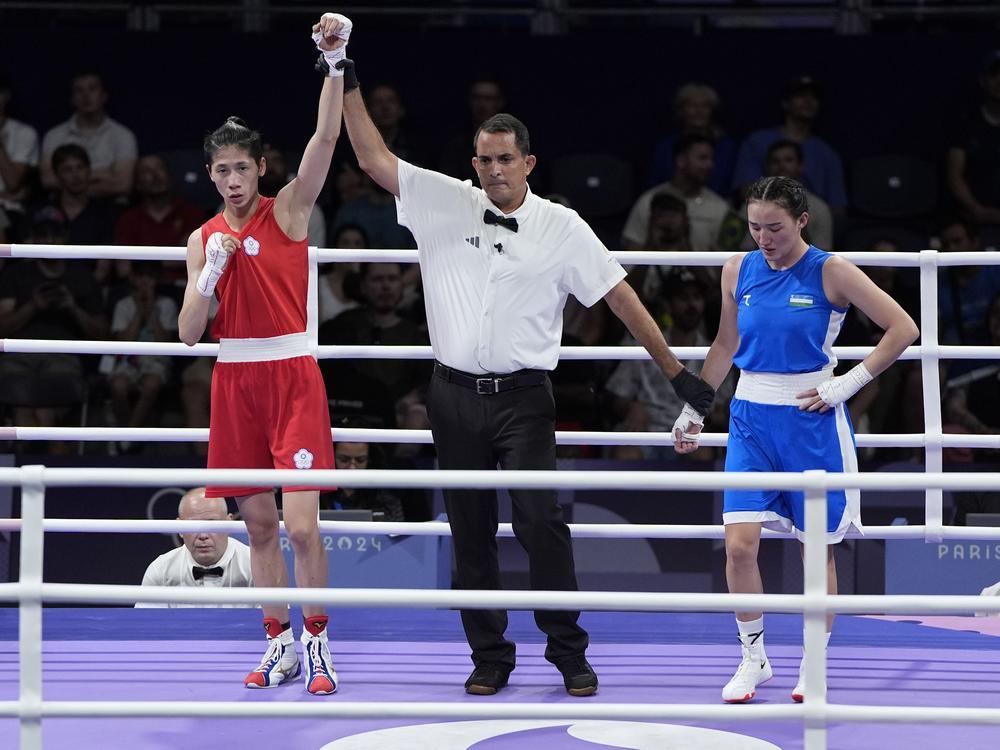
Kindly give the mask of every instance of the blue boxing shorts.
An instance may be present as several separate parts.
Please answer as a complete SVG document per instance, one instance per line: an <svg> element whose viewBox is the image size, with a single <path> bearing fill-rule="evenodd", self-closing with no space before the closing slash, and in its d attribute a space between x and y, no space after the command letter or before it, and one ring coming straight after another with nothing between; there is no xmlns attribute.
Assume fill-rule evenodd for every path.
<svg viewBox="0 0 1000 750"><path fill-rule="evenodd" d="M729 434L725 470L729 472L798 472L821 469L830 472L854 472L858 470L853 430L845 405L841 404L823 413L799 410L793 395L816 386L795 375L743 373L736 394L731 403ZM722 517L725 524L756 522L776 531L793 531L796 537L803 541L805 522L804 495L803 491L760 490L725 490ZM829 491L827 518L828 544L839 543L852 528L859 534L863 533L860 515L860 490L850 489ZM819 373L809 373L814 381Z"/></svg>

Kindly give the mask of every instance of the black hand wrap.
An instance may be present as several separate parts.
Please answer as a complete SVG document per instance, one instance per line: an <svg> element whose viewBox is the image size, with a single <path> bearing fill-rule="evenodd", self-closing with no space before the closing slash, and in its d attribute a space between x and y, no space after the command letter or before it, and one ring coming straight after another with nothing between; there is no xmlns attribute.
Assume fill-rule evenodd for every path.
<svg viewBox="0 0 1000 750"><path fill-rule="evenodd" d="M677 395L684 401L691 405L701 416L707 416L711 409L715 394L715 390L699 377L684 368L675 376L671 379L671 383Z"/></svg>
<svg viewBox="0 0 1000 750"><path fill-rule="evenodd" d="M346 58L336 64L337 69L343 70L344 74L344 94L359 87L359 82L356 75L354 60Z"/></svg>

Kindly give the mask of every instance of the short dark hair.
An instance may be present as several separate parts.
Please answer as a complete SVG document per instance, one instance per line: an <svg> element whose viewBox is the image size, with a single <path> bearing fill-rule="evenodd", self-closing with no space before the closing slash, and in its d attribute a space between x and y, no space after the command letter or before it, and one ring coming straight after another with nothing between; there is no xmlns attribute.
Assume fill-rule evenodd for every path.
<svg viewBox="0 0 1000 750"><path fill-rule="evenodd" d="M747 199L748 204L753 201L764 202L772 202L781 206L789 212L796 220L804 213L808 211L808 202L804 188L798 181L787 177L777 176L760 178L751 185Z"/></svg>
<svg viewBox="0 0 1000 750"><path fill-rule="evenodd" d="M204 156L206 165L211 165L216 154L224 148L234 146L247 151L251 158L259 165L263 154L263 142L261 134L257 131L251 129L240 117L230 116L223 125L207 135L203 143Z"/></svg>
<svg viewBox="0 0 1000 750"><path fill-rule="evenodd" d="M500 113L491 117L482 123L476 131L473 141L473 152L475 153L478 143L478 138L481 132L492 133L512 133L517 147L523 156L530 155L530 142L528 129L518 118L506 113Z"/></svg>
<svg viewBox="0 0 1000 750"><path fill-rule="evenodd" d="M57 171L65 161L75 158L83 162L89 168L92 164L88 153L81 145L74 143L66 143L56 148L53 152L51 158L52 169Z"/></svg>
<svg viewBox="0 0 1000 750"><path fill-rule="evenodd" d="M673 267L666 275L663 280L662 294L669 298L675 296L683 289L688 286L694 286L704 296L708 291L705 282L686 267Z"/></svg>
<svg viewBox="0 0 1000 750"><path fill-rule="evenodd" d="M970 240L979 238L979 228L977 223L968 217L961 215L953 215L947 218L941 223L939 231L943 231L953 226L962 226Z"/></svg>
<svg viewBox="0 0 1000 750"><path fill-rule="evenodd" d="M799 162L804 162L804 152L800 144L790 139L779 139L770 145L767 150L766 159L769 160L775 152L782 149L789 148L794 151Z"/></svg>
<svg viewBox="0 0 1000 750"><path fill-rule="evenodd" d="M360 263L358 269L358 276L360 281L366 280L370 273L374 271L375 267L385 265L396 266L401 275L404 271L404 264L391 261L375 261L373 262L368 262Z"/></svg>
<svg viewBox="0 0 1000 750"><path fill-rule="evenodd" d="M71 84L75 84L78 80L85 78L92 77L96 79L101 87L104 88L105 84L102 75L96 69L90 68L79 68L73 72L70 80Z"/></svg>
<svg viewBox="0 0 1000 750"><path fill-rule="evenodd" d="M686 217L688 212L686 202L670 192L662 191L655 194L652 199L650 205L650 213L671 212L681 213Z"/></svg>
<svg viewBox="0 0 1000 750"><path fill-rule="evenodd" d="M686 153L692 148L697 145L706 144L710 146L714 149L715 145L714 139L702 133L689 133L679 136L672 147L672 156L675 158L680 155Z"/></svg>
<svg viewBox="0 0 1000 750"><path fill-rule="evenodd" d="M332 235L334 241L343 233L347 231L354 231L360 234L366 247L370 246L369 236L366 230L359 224L349 222L337 226Z"/></svg>

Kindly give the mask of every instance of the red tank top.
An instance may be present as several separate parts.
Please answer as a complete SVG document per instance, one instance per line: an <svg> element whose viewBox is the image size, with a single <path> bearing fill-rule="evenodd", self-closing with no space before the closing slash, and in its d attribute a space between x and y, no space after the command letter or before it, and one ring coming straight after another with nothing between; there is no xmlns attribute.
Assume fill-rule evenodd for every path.
<svg viewBox="0 0 1000 750"><path fill-rule="evenodd" d="M208 236L218 231L236 236L241 241L241 247L230 259L216 287L215 293L219 300L219 307L212 328L213 338L262 338L304 332L307 324L308 257L307 240L293 241L282 230L273 214L274 198L261 197L257 210L241 232L236 232L229 227L221 213L201 226L202 242L207 243Z"/></svg>

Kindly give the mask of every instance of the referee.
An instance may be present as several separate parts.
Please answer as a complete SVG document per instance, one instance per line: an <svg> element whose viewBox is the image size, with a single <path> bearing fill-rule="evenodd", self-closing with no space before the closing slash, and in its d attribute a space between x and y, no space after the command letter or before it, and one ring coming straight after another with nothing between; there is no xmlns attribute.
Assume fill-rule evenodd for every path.
<svg viewBox="0 0 1000 750"><path fill-rule="evenodd" d="M431 344L436 359L427 401L439 466L443 469L555 470L554 428L556 415L549 374L558 364L563 308L570 293L588 307L603 298L671 380L680 398L703 414L708 413L715 391L681 365L625 278L626 273L576 212L533 195L526 181L536 163L524 124L507 113L487 119L475 133L473 164L482 188L409 164L389 151L367 113L351 61L345 61L344 119L360 165L380 186L397 197L398 222L410 230L417 242ZM528 554L532 590L577 590L570 535L554 490L511 490L514 533ZM459 589L500 589L496 541L498 509L494 490L445 490L445 502L453 536ZM462 619L475 667L465 686L467 693L491 696L504 687L515 664L515 644L504 637L508 618L505 610L463 610ZM557 667L571 696L595 694L599 680L585 657L589 636L578 624L579 611L536 611L536 624L548 636L545 658Z"/></svg>

